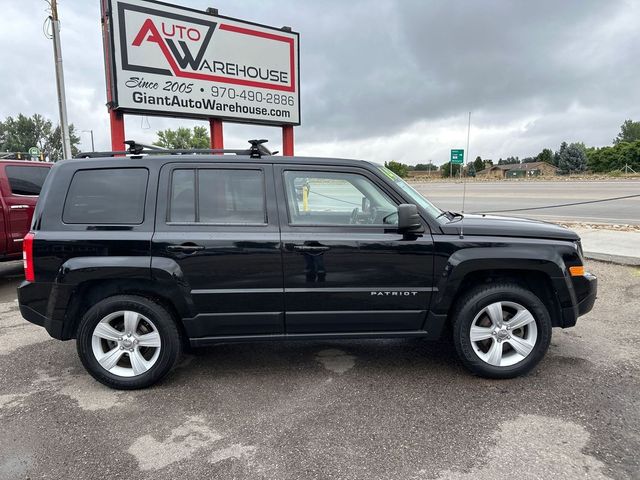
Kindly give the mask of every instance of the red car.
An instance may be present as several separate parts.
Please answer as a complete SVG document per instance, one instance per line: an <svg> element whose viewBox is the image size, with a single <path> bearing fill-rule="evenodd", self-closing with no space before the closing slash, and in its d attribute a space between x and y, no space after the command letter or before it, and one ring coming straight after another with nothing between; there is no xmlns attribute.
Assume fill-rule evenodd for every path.
<svg viewBox="0 0 640 480"><path fill-rule="evenodd" d="M0 218L0 261L14 260L22 258L22 243L24 236L29 232L32 217L40 191L52 165L51 163L32 161L8 160L0 160L0 196L2 204L2 214Z"/></svg>

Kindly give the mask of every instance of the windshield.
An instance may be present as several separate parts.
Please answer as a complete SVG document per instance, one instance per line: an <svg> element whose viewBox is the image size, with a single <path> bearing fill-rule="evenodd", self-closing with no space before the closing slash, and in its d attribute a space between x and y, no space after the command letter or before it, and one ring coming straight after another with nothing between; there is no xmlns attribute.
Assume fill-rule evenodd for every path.
<svg viewBox="0 0 640 480"><path fill-rule="evenodd" d="M389 169L381 165L375 165L378 169L408 195L415 204L423 208L435 218L439 216L442 212L441 210L426 199L412 187L399 176Z"/></svg>

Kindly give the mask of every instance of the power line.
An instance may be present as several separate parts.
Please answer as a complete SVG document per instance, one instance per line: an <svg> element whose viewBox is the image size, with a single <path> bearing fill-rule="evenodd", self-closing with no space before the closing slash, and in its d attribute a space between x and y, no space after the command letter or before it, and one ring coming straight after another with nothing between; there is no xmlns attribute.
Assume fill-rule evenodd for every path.
<svg viewBox="0 0 640 480"><path fill-rule="evenodd" d="M563 207L570 206L589 204L605 202L625 199L632 198L640 197L640 194L636 194L632 195L622 196L595 200L551 205L536 207L525 208L511 209L497 210L478 212L473 212L474 214L487 213L495 213L512 212L525 211L546 209Z"/></svg>

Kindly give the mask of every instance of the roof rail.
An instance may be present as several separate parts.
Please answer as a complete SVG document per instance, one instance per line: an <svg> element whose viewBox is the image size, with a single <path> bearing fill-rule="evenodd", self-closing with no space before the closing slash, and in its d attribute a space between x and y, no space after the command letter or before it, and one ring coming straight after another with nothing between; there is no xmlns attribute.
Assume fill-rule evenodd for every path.
<svg viewBox="0 0 640 480"><path fill-rule="evenodd" d="M75 155L74 158L94 158L120 156L127 156L140 157L144 155L186 155L209 154L225 154L246 155L252 158L259 158L274 155L279 152L270 152L264 145L268 140L262 139L260 140L249 140L251 147L248 149L167 149L154 145L149 145L130 140L123 142L128 146L127 150L115 151L81 152Z"/></svg>

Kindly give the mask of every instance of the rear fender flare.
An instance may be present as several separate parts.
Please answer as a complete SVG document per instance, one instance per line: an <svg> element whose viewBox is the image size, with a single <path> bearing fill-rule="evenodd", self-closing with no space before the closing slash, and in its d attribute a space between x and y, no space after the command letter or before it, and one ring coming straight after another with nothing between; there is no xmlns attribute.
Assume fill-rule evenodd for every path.
<svg viewBox="0 0 640 480"><path fill-rule="evenodd" d="M75 286L86 281L97 280L120 279L151 279L151 274L150 269L151 257L143 256L101 256L99 257L75 257L68 260L61 265L54 280L55 284Z"/></svg>
<svg viewBox="0 0 640 480"><path fill-rule="evenodd" d="M180 318L195 316L195 309L190 293L190 289L177 263L169 259L159 262L147 256L127 257L113 257L76 257L69 260L60 267L53 284L47 307L47 316L64 323L63 335L67 338L73 338L78 320L77 303L82 303L82 298L73 295L84 295L100 282L101 294L107 296L129 292L156 298L172 307Z"/></svg>

